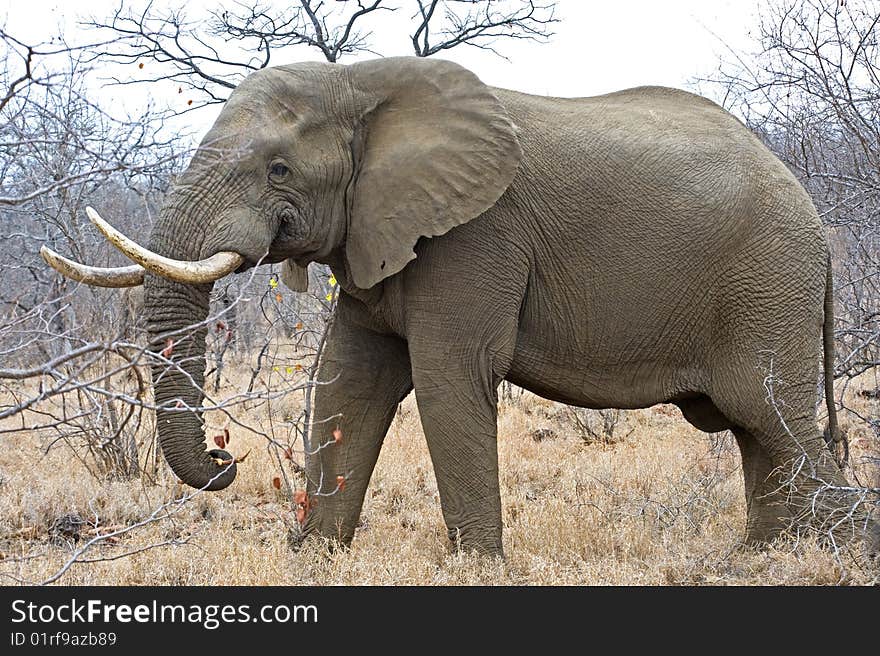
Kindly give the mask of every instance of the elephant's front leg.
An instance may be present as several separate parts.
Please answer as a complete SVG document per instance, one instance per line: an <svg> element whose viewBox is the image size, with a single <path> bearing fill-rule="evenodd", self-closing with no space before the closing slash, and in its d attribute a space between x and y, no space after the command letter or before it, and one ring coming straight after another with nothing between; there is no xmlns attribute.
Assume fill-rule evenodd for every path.
<svg viewBox="0 0 880 656"><path fill-rule="evenodd" d="M422 361L413 367L417 403L436 477L444 517L450 539L460 543L462 548L475 550L488 555L502 555L502 518L498 469L495 383L490 372L486 372L482 362L473 362L470 368L460 362L444 368L427 366Z"/></svg>
<svg viewBox="0 0 880 656"><path fill-rule="evenodd" d="M359 325L359 315L354 301L342 296L321 358L318 379L322 383L316 388L311 443L307 445L306 466L310 509L304 527L304 534L317 534L349 545L358 521L368 483L378 457L381 445L399 403L412 388L409 359L405 341L376 333Z"/></svg>
<svg viewBox="0 0 880 656"><path fill-rule="evenodd" d="M516 304L510 300L508 307L480 314L461 313L465 320L458 322L444 318L456 315L433 316L429 313L419 320L409 342L414 387L421 420L435 473L445 522L451 539L460 543L462 548L475 550L488 555L502 555L502 522L497 447L497 388L510 366L516 342L516 315L508 309Z"/></svg>
<svg viewBox="0 0 880 656"><path fill-rule="evenodd" d="M512 245L512 241L497 240L492 224L483 224L475 236L464 229L448 240L425 244L409 274L406 312L408 344L415 395L438 486L444 519L451 539L459 541L462 548L502 556L502 518L497 449L497 387L506 376L514 359L520 312L528 280L529 266L525 253Z"/></svg>

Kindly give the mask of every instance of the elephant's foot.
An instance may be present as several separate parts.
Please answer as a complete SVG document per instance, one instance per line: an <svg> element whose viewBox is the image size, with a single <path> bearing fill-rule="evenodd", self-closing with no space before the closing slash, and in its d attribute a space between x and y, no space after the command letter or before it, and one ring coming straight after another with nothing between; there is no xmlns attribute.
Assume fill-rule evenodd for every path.
<svg viewBox="0 0 880 656"><path fill-rule="evenodd" d="M880 567L880 525L868 518L863 502L847 483L840 472L825 466L820 460L817 474L802 474L793 481L778 482L778 476L773 476L757 486L755 492L748 499L748 512L746 544L757 547L764 546L785 533L794 536L812 536L827 548L837 550L862 541L864 547L859 549L869 561L873 561L875 567Z"/></svg>
<svg viewBox="0 0 880 656"><path fill-rule="evenodd" d="M745 539L745 544L751 547L759 548L767 545L777 538L791 526L791 516L787 508L782 502L772 503L764 503L759 499L752 498L748 503L747 525Z"/></svg>
<svg viewBox="0 0 880 656"><path fill-rule="evenodd" d="M313 510L308 516L301 530L301 541L320 542L325 543L330 550L349 549L354 537L355 527L352 522L346 522L342 519L344 515L340 513L327 512L330 508L325 508L321 511ZM328 499L321 499L322 503Z"/></svg>
<svg viewBox="0 0 880 656"><path fill-rule="evenodd" d="M464 530L457 528L448 528L447 532L451 545L458 551L468 553L476 553L487 557L504 558L501 531L488 530L476 530L472 527Z"/></svg>

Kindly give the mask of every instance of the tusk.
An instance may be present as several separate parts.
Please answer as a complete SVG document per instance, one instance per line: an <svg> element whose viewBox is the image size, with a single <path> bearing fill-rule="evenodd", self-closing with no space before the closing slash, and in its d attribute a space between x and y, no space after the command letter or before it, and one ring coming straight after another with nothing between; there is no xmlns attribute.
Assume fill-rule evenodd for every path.
<svg viewBox="0 0 880 656"><path fill-rule="evenodd" d="M60 255L44 245L40 250L40 254L47 264L66 277L93 286L114 288L131 287L142 285L144 280L144 268L138 265L123 267L100 268L81 264L66 258Z"/></svg>
<svg viewBox="0 0 880 656"><path fill-rule="evenodd" d="M87 206L86 213L92 222L112 244L128 257L148 270L165 278L184 283L197 284L212 282L234 271L244 262L244 258L236 252L223 251L203 260L195 261L181 261L159 255L141 246L128 238L101 218L93 208Z"/></svg>

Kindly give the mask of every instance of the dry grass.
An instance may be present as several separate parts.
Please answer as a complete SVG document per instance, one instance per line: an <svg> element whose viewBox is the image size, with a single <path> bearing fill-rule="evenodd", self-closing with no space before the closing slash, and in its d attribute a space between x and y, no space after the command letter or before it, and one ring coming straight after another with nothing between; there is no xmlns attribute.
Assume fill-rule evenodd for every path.
<svg viewBox="0 0 880 656"><path fill-rule="evenodd" d="M501 584L677 585L682 584L870 584L873 575L806 540L781 542L762 552L741 547L745 514L739 455L730 434L706 435L690 427L672 405L626 413L625 441L612 445L588 444L577 437L571 418L557 405L527 394L500 407L499 444L507 560L501 562L453 552L447 543L435 480L412 396L406 400L391 429L369 488L360 527L351 550L330 554L310 543L297 552L291 549L292 508L287 493L270 485L280 469L262 437L233 432L232 452L252 451L233 486L221 493L199 495L172 517L134 530L109 543L96 544L83 557L94 559L109 558L171 540L178 542L116 559L74 565L59 582L76 585L131 584L135 585L392 584L436 585ZM0 458L0 571L4 583L45 581L97 530L90 525L70 527L79 518L97 524L100 531L137 522L184 491L167 472L156 486L139 481L101 481L87 473L65 445L43 453L46 438L36 433L6 434ZM268 429L280 421L261 407L242 411L242 418ZM873 439L849 426L858 455L879 450ZM877 400L859 399L865 414L876 416ZM532 436L540 428L551 428L540 442Z"/></svg>

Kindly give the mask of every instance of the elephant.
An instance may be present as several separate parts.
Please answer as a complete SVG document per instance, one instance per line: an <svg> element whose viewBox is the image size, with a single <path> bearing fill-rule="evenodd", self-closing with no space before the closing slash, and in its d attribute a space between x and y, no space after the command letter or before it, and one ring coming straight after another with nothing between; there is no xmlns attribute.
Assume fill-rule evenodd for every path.
<svg viewBox="0 0 880 656"><path fill-rule="evenodd" d="M825 440L839 439L833 394L832 273L830 250L816 208L793 174L739 120L709 100L682 90L646 86L585 98L544 97L489 86L464 67L445 60L398 57L349 64L299 63L254 71L234 90L162 207L145 249L91 213L93 221L136 264L103 272L44 251L44 258L65 274L95 285L144 285L146 325L156 350L173 343L174 369L158 362L153 369L158 434L163 454L174 473L189 486L218 491L233 482L237 465L225 450L206 451L201 414L208 299L214 279L261 264L282 263L284 283L303 292L309 263L328 264L341 290L320 363L314 402L315 430L306 451L308 509L302 532L348 546L353 538L371 475L398 404L414 389L450 538L468 550L503 556L497 444L497 388L504 379L551 400L588 408L644 408L660 403L676 404L686 420L704 432L732 430L741 453L747 505L746 542L766 544L797 518L830 523L836 510L814 501L847 483ZM823 374L830 439L817 426L819 374Z"/></svg>

